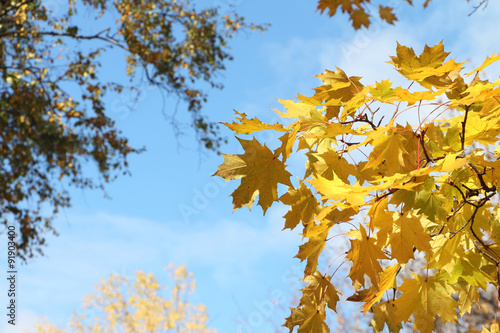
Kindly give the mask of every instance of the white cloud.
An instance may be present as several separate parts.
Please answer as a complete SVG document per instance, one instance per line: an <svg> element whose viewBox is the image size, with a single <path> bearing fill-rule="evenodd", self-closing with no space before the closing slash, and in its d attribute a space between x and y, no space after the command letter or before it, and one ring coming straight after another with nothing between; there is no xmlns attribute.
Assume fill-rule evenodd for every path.
<svg viewBox="0 0 500 333"><path fill-rule="evenodd" d="M31 329L39 322L37 314L32 311L21 308L17 310L15 325L8 324L6 320L3 318L5 315L2 316L2 320L0 324L0 332L5 333L23 333Z"/></svg>
<svg viewBox="0 0 500 333"><path fill-rule="evenodd" d="M284 208L277 207L269 210L267 219L258 219L251 223L226 219L225 220L186 224L152 221L144 219L100 213L93 215L69 216L70 224L58 228L62 236L51 240L46 257L39 258L19 272L21 296L18 302L25 308L39 312L39 315L49 315L49 321L60 321L80 307L83 297L93 291L93 286L113 273L129 276L137 269L159 272L170 262L180 265L185 264L205 283L209 282L213 288L230 292L242 289L242 285L253 286L258 275L269 258L285 256L290 259L295 253L300 237L296 233L282 232ZM65 307L65 313L59 311L56 318L48 310L47 303L54 307Z"/></svg>

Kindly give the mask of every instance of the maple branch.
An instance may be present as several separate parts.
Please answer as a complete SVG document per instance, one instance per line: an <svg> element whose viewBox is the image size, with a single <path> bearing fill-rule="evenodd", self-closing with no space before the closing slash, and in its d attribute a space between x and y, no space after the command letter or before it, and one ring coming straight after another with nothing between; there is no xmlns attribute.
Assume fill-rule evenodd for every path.
<svg viewBox="0 0 500 333"><path fill-rule="evenodd" d="M451 239L468 225L470 224L470 228L471 232L476 239L485 247L487 246L484 243L480 238L475 232L473 228L474 220L477 213L480 208L486 204L492 196L496 195L496 192L490 193L483 198L476 204L475 204L468 200L469 195L476 193L468 193L467 196L463 193L459 187L454 184L450 184L453 186L460 192L464 200L461 202L474 206L475 208L473 213L466 223L457 230L453 232L449 232L453 235L449 237ZM464 185L462 185L470 191L477 191L480 189L472 190ZM460 209L463 205L461 203Z"/></svg>
<svg viewBox="0 0 500 333"><path fill-rule="evenodd" d="M429 156L429 155L425 147L425 140L424 142L425 131L420 135L418 135L419 141L420 139L421 146L423 150L426 160L426 162L424 166L425 167L430 163L434 163L445 158L445 156L437 157L434 158Z"/></svg>
<svg viewBox="0 0 500 333"><path fill-rule="evenodd" d="M474 206L475 208L473 213L469 219L460 229L455 232L452 232L453 236L449 237L451 239L459 232L463 229L470 223L470 228L471 232L473 235L482 246L486 248L487 247L482 240L475 232L473 228L473 227L475 216L480 208L486 204L486 202L488 202L490 198L494 196L497 193L490 193L490 194L481 199L478 204L472 204L469 200L467 203Z"/></svg>
<svg viewBox="0 0 500 333"><path fill-rule="evenodd" d="M435 162L435 160L430 157L425 147L425 142L424 140L425 132L423 132L419 135L416 136L419 138L421 145L422 148L426 159L426 162L425 167L428 163Z"/></svg>
<svg viewBox="0 0 500 333"><path fill-rule="evenodd" d="M481 188L487 192L496 192L496 186L494 186L494 185L490 187L486 185L486 181L485 183L483 176L485 175L485 170L482 171L484 172L479 172L479 171L475 165L473 163L469 162L469 164L471 167L475 172L478 178L481 185Z"/></svg>
<svg viewBox="0 0 500 333"><path fill-rule="evenodd" d="M378 128L377 125L374 124L373 121L368 119L366 114L362 114L362 115L357 116L354 120L342 122L339 123L343 125L352 124L358 122L362 122L367 123L371 126L373 130L376 130ZM380 121L379 124L380 126Z"/></svg>
<svg viewBox="0 0 500 333"><path fill-rule="evenodd" d="M480 244L482 248L486 248L488 247L483 245L483 244L476 241L473 242L473 243L478 251L485 256L495 263L497 266L500 265L500 261L494 258L492 255L480 248Z"/></svg>
<svg viewBox="0 0 500 333"><path fill-rule="evenodd" d="M474 6L473 10L468 15L469 17L473 14L480 8L484 5L484 9L482 10L486 9L489 0L483 0L476 6Z"/></svg>
<svg viewBox="0 0 500 333"><path fill-rule="evenodd" d="M380 196L378 196L378 195L374 197L375 202L379 201L388 196L398 191L400 189L392 189L392 188L388 190L388 192Z"/></svg>
<svg viewBox="0 0 500 333"><path fill-rule="evenodd" d="M458 207L454 210L452 214L446 217L447 221L453 217L464 207L467 202L465 201L461 201ZM440 233L443 230L441 229L436 235Z"/></svg>
<svg viewBox="0 0 500 333"><path fill-rule="evenodd" d="M382 116L381 119L380 119L378 124L377 127L381 127L380 126L385 116Z"/></svg>
<svg viewBox="0 0 500 333"><path fill-rule="evenodd" d="M461 143L461 148L462 152L464 150L465 142L465 136L466 124L468 116L469 108L470 110L470 105L466 105L468 106L465 106L465 112L464 119L462 123L462 134L460 135Z"/></svg>
<svg viewBox="0 0 500 333"><path fill-rule="evenodd" d="M456 234L457 234L463 230L467 225L471 224L471 228L470 228L473 234L476 238L478 238L472 228L473 221L479 209L479 207L475 207L474 211L472 215L465 224L457 230L449 233L453 234L450 236L450 240L456 236Z"/></svg>
<svg viewBox="0 0 500 333"><path fill-rule="evenodd" d="M463 192L460 188L460 187L453 183L448 184L451 186L452 186L458 190L461 195L463 199L464 204L465 203L467 202L467 198Z"/></svg>

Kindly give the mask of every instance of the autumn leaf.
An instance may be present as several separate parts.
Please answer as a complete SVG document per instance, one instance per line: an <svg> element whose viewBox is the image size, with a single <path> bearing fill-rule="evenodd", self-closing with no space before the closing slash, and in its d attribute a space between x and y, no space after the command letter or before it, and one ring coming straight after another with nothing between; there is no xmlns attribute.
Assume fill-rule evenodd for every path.
<svg viewBox="0 0 500 333"><path fill-rule="evenodd" d="M286 319L286 323L282 326L288 327L291 333L296 325L300 326L297 333L329 333L330 331L328 327L325 322L325 315L316 308L310 304L309 304L299 309L291 309L291 315Z"/></svg>
<svg viewBox="0 0 500 333"><path fill-rule="evenodd" d="M466 73L467 76L471 76L473 74L481 71L488 66L497 61L500 60L500 54L499 52L496 56L494 52L491 57L487 57L486 59L481 66L468 73Z"/></svg>
<svg viewBox="0 0 500 333"><path fill-rule="evenodd" d="M487 287L487 283L495 282L485 272L480 269L483 258L480 254L472 252L465 253L462 248L454 253L459 256L457 257L454 263L453 271L451 272L449 282L453 284L453 283L457 283L462 280L466 282L469 285L482 288L485 291Z"/></svg>
<svg viewBox="0 0 500 333"><path fill-rule="evenodd" d="M306 185L302 182L300 182L300 188L296 189L290 188L288 192L278 199L285 204L290 206L291 208L284 217L285 219L285 228L294 229L301 221L305 225L309 223L313 219L319 208L317 200Z"/></svg>
<svg viewBox="0 0 500 333"><path fill-rule="evenodd" d="M354 191L353 187L345 183L334 175L333 180L329 180L318 175L317 177L313 179L308 181L317 190L325 196L323 197L339 201L346 201L350 204L355 205L363 205L365 202L363 194L368 194L369 189L363 188L358 185Z"/></svg>
<svg viewBox="0 0 500 333"><path fill-rule="evenodd" d="M314 237L311 237L307 242L302 245L300 245L298 254L294 257L301 259L302 261L307 259L306 267L304 272L306 276L312 274L316 270L318 263L318 259L325 246L326 240L327 235L328 237L328 232L326 231Z"/></svg>
<svg viewBox="0 0 500 333"><path fill-rule="evenodd" d="M260 145L255 138L252 140L248 140L238 139L246 153L239 155L225 156L225 161L214 175L219 176L227 180L241 178L241 182L238 188L231 194L233 198L233 204L235 209L245 206L251 207L256 194L260 195L258 203L262 208L265 213L274 201L278 200L277 188L278 182L293 187L290 181L290 173L285 170L285 165L264 145Z"/></svg>
<svg viewBox="0 0 500 333"><path fill-rule="evenodd" d="M441 41L440 43L434 46L430 47L426 45L421 55L417 56L412 48L409 48L398 43L396 55L391 57L392 61L389 63L393 64L400 73L409 79L417 82L426 88L435 87L440 88L449 86L452 82L448 75L452 72L458 72L461 68L462 63L457 63L453 60L443 63L450 53L444 51L444 47Z"/></svg>
<svg viewBox="0 0 500 333"><path fill-rule="evenodd" d="M353 11L350 17L352 21L353 26L356 30L361 28L361 26L367 27L370 25L370 21L369 17L370 17L365 11L361 10L353 10Z"/></svg>
<svg viewBox="0 0 500 333"><path fill-rule="evenodd" d="M384 20L388 23L390 24L394 24L394 21L397 21L397 19L393 12L393 8L385 6L379 5L379 14L380 18Z"/></svg>
<svg viewBox="0 0 500 333"><path fill-rule="evenodd" d="M438 316L444 323L449 322L457 322L455 308L458 304L450 295L454 293L453 288L444 281L440 280L438 274L433 275L426 278L412 272L413 279L405 279L403 284L397 289L403 293L402 296L395 300L395 306L397 307L396 314L399 320L408 321L411 315L415 314L414 326L415 330L418 330L423 333L428 333L433 332L435 316Z"/></svg>
<svg viewBox="0 0 500 333"><path fill-rule="evenodd" d="M226 123L222 123L232 130L237 134L250 134L258 131L267 130L271 129L277 131L288 131L282 125L277 123L272 125L261 122L258 118L247 119L245 113L241 113L235 110L233 111L241 118L235 118L240 122L239 124L235 122L231 123L232 124Z"/></svg>
<svg viewBox="0 0 500 333"><path fill-rule="evenodd" d="M377 286L379 282L379 273L383 270L378 260L385 259L387 258L380 247L375 244L375 238L367 236L365 228L361 226L359 230L355 231L353 230L348 233L349 236L356 239L351 240L351 246L349 251L347 257L353 264L348 276L352 279L354 288L358 289L365 284L365 280L364 276L365 274L369 277L372 284Z"/></svg>
<svg viewBox="0 0 500 333"><path fill-rule="evenodd" d="M308 115L317 108L315 106L310 104L301 102L297 102L290 100L277 100L285 107L287 112L281 112L275 109L274 111L280 115L285 118L297 118L300 116L304 116Z"/></svg>
<svg viewBox="0 0 500 333"><path fill-rule="evenodd" d="M400 263L407 263L409 260L414 258L413 251L413 247L414 247L421 251L429 252L431 248L430 243L432 238L426 233L425 228L430 222L426 219L411 212L406 213L408 214L401 215L394 221L392 234L389 239L389 243L391 247L391 252L392 258L397 260Z"/></svg>
<svg viewBox="0 0 500 333"><path fill-rule="evenodd" d="M376 137L371 144L375 147L370 154L370 159L363 169L366 169L385 163L389 172L394 173L399 172L402 164L404 166L404 155L408 154L407 148L409 144L408 139L399 133L405 130L401 127L397 127L395 128L390 128L385 135Z"/></svg>
<svg viewBox="0 0 500 333"><path fill-rule="evenodd" d="M304 272L305 287L298 306L294 308L285 326L292 330L297 326L299 332L322 332L328 329L325 323L325 306L335 309L339 290L330 278L319 271L319 259L328 241L333 243L338 236L348 235L351 239L345 258L352 264L348 274L356 291L347 302L363 302L363 312L373 311L373 330L380 333L387 324L390 332L399 332L404 322L413 320L414 329L423 333L434 331L436 316L447 322L457 323L457 308L462 315L468 312L478 300L479 290L490 284L497 286L495 266L500 265L500 211L494 201L500 185L500 165L498 161L500 138L500 80L490 82L476 77L467 84L460 73L462 64L448 59L443 43L432 46L426 46L420 55L412 49L398 44L396 55L391 62L406 78L421 85L418 89L394 87L388 79L365 87L358 76L349 77L340 68L317 75L322 83L309 98L299 94L298 102L285 101L287 112L280 115L285 118L295 118L276 149L258 153L267 157L267 164L275 157L281 157L283 161L294 156L305 157L305 172L299 175L300 189L290 188L279 200L289 208L285 216L285 228L299 228L305 241L300 247L296 257L307 262ZM243 155L229 155L219 173L229 179L245 178L247 171L238 169L244 162ZM347 223L354 228L346 234L333 232L340 223ZM412 112L420 116L418 123L409 123L406 115ZM412 275L398 287L397 274L407 275ZM344 8L344 3L326 0L329 6ZM433 110L428 117L420 114L429 105ZM260 192L251 187L244 195L250 196ZM491 56L484 65L492 64L498 56ZM425 277L412 272L423 267ZM450 296L458 294L458 301ZM442 101L444 94L450 99ZM416 258L416 253L426 254Z"/></svg>
<svg viewBox="0 0 500 333"><path fill-rule="evenodd" d="M396 289L396 277L401 268L401 265L397 264L396 265L390 266L384 269L380 274L380 282L376 285L372 286L371 290L368 294L364 299L363 312L369 311L372 307L374 305L382 299L387 290L392 289Z"/></svg>
<svg viewBox="0 0 500 333"><path fill-rule="evenodd" d="M313 274L309 275L304 278L304 282L310 283L306 287L302 289L303 295L301 303L305 303L309 302L311 298L314 298L318 304L323 304L329 307L331 310L336 311L336 305L339 300L338 292L334 286L331 282L331 276L323 276L319 271L315 271Z"/></svg>
<svg viewBox="0 0 500 333"><path fill-rule="evenodd" d="M374 315L370 324L373 328L376 333L382 332L386 323L390 333L398 333L402 328L401 322L397 319L396 314L396 308L394 300L387 300L389 301L378 303L373 307L373 311Z"/></svg>

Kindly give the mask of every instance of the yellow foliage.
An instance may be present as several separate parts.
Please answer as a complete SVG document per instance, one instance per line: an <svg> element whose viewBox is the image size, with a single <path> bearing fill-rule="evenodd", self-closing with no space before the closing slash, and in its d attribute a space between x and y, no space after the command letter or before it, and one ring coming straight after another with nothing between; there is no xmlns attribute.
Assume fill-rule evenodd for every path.
<svg viewBox="0 0 500 333"><path fill-rule="evenodd" d="M168 289L166 285L160 284L153 274L137 271L132 279L112 274L107 280L103 280L96 287L96 293L88 296L84 299L83 311L72 316L66 328L59 327L46 321L36 327L34 333L110 333L118 332L127 333L145 333L166 332L172 329L185 333L216 333L216 330L208 327L208 318L205 306L188 303L187 296L195 290L195 281L192 273L187 272L186 266L168 266L172 284L170 298L165 296Z"/></svg>
<svg viewBox="0 0 500 333"><path fill-rule="evenodd" d="M500 245L500 221L498 204L491 200L499 191L500 169L500 80L489 82L474 78L467 83L461 74L462 64L448 59L443 43L431 47L426 46L419 56L410 48L399 44L390 63L419 90L410 92L408 88L396 87L387 79L366 87L357 76L348 77L340 68L316 76L324 82L311 97L298 96L298 101L280 101L288 112L275 111L282 117L293 121L291 125L267 124L238 112L240 124L226 124L237 134L268 130L279 133L282 144L273 150L254 140L239 140L245 151L243 155L224 155L224 161L216 174L226 180L240 179L241 183L233 193L234 208L252 207L257 196L264 212L275 202L280 201L290 207L285 217L285 228L302 227L302 235L306 239L295 257L307 261L303 281L312 282L327 273L317 272L318 261L331 236L330 232L335 225L348 221L353 229L344 234L350 238L350 247L344 258L351 264L348 276L357 292L348 301L364 302L363 310L375 312L371 326L379 333L386 324L391 332L399 332L404 322L412 321L415 330L425 333L433 331L436 314L444 322L457 323L457 314L470 312L473 304L479 302L479 291L492 285L499 289ZM312 292L311 287L304 287L299 305L292 310L284 325L292 331L298 325L298 332L329 332L325 323L327 290L336 291L336 286L321 286L319 292ZM293 154L305 154L307 162L298 184L293 184L284 162ZM419 123L409 125L404 117L407 111L419 114ZM500 58L493 54L474 72L480 72ZM278 182L287 187L281 197L276 194ZM415 261L416 254L420 254L422 267L407 264ZM383 13L389 21L393 19L385 8ZM447 117L440 116L450 109L454 111ZM458 301L452 298L453 293L458 295ZM495 323L489 330L498 330ZM407 278L401 283L403 273Z"/></svg>

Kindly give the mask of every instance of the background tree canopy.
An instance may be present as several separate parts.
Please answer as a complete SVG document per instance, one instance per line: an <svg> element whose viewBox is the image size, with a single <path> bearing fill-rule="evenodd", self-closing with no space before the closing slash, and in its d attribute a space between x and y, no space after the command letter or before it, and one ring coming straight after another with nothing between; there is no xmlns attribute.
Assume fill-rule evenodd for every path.
<svg viewBox="0 0 500 333"><path fill-rule="evenodd" d="M188 332L193 333L216 333L216 330L208 326L208 318L205 306L201 304L193 304L188 301L190 294L194 293L196 285L194 275L186 270L186 266L175 267L171 265L168 268L173 285L170 289L167 284L160 283L152 273L136 272L133 279L118 275L111 275L107 281L103 280L95 287L96 293L87 296L84 301L83 309L72 316L65 327L45 321L37 325L35 333L63 333L67 332L82 333L92 333L96 332L109 333L115 332L134 333Z"/></svg>
<svg viewBox="0 0 500 333"><path fill-rule="evenodd" d="M45 232L55 232L50 221L60 208L70 206L70 197L63 184L69 184L81 188L101 187L121 172L127 173L127 155L142 151L130 146L127 139L117 130L104 101L106 95L125 93L140 93L145 84L154 85L185 102L192 117L192 126L199 141L207 149L217 151L222 141L217 125L211 122L201 112L202 105L206 100L206 93L199 87L223 88L215 76L225 68L224 62L231 59L227 42L238 31L252 29L264 30L262 26L247 24L238 14L220 15L216 7L199 9L187 1L77 1L69 0L62 15L54 15L42 1L25 0L0 3L0 158L2 165L0 171L0 191L1 223L5 225L11 220L19 224L21 236L18 242L18 257L25 259L42 250ZM102 78L101 71L101 56L112 49L123 51L117 54L126 57L126 73L130 79L129 85ZM94 22L92 27L103 26L98 32L93 32L81 18L89 14ZM97 177L88 172L89 163L97 166Z"/></svg>

